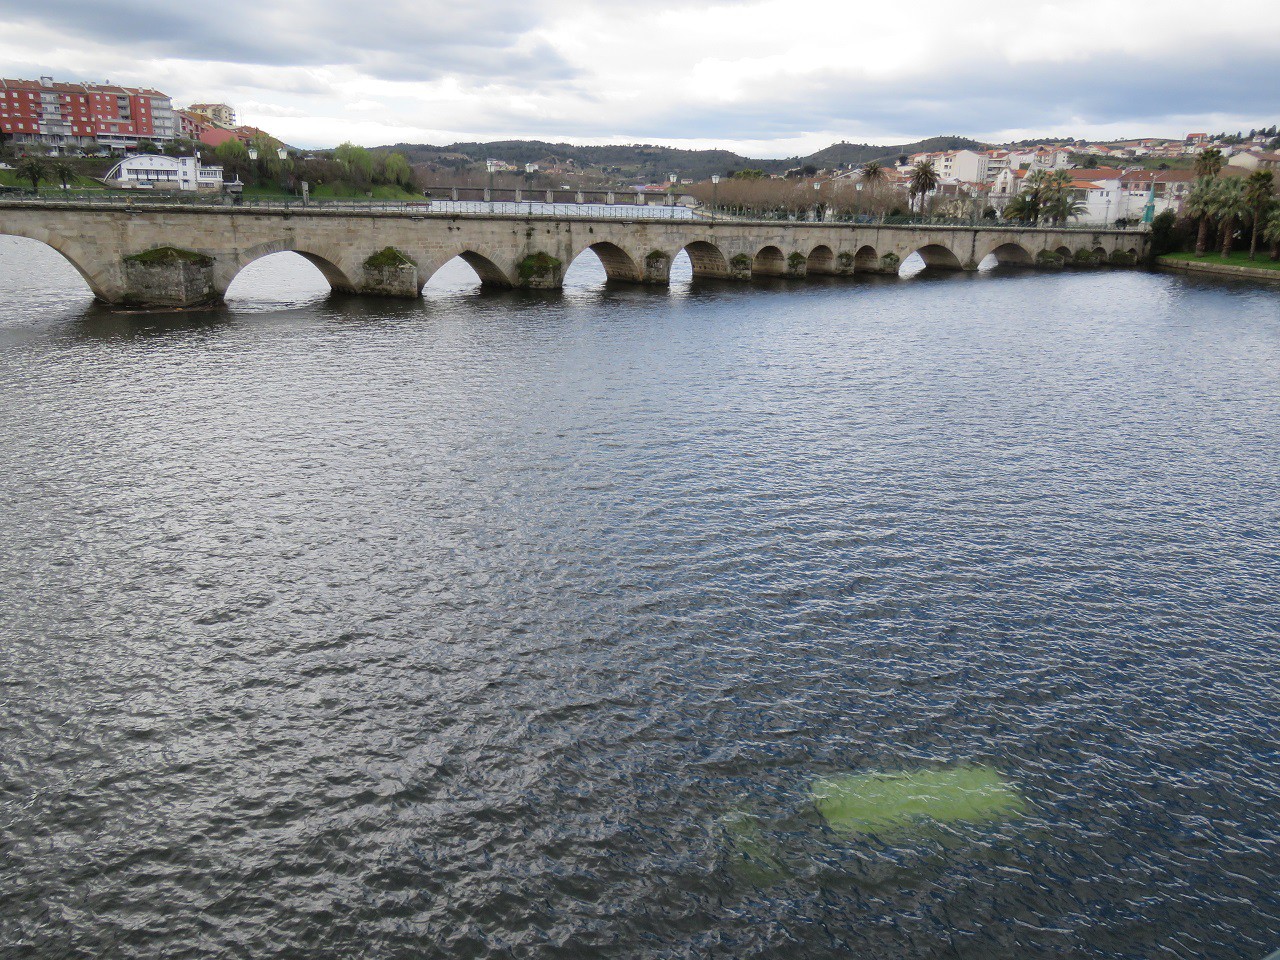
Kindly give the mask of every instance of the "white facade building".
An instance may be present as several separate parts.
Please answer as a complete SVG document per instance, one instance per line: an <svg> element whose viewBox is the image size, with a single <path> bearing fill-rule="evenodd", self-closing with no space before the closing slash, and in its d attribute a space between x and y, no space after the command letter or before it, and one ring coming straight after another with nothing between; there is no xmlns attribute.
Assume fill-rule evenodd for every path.
<svg viewBox="0 0 1280 960"><path fill-rule="evenodd" d="M126 188L158 189L175 189L185 191L216 190L221 188L223 181L223 168L219 166L202 166L196 157L173 157L158 155L143 154L129 157L114 166L105 179Z"/></svg>

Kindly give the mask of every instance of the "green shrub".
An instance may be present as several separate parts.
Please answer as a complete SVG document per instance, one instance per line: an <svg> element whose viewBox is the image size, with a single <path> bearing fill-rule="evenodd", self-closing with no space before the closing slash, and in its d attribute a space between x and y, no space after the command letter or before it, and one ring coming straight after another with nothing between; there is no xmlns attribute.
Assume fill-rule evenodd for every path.
<svg viewBox="0 0 1280 960"><path fill-rule="evenodd" d="M1154 217L1151 227L1151 249L1153 257L1183 249L1184 236L1180 230L1176 214L1171 210L1167 210Z"/></svg>
<svg viewBox="0 0 1280 960"><path fill-rule="evenodd" d="M520 280L527 283L531 279L537 278L541 279L553 275L562 265L562 261L541 251L527 256L520 261L517 270Z"/></svg>
<svg viewBox="0 0 1280 960"><path fill-rule="evenodd" d="M125 262L147 265L159 265L187 263L203 267L207 267L213 265L213 259L205 255L196 252L169 246L163 246L124 257Z"/></svg>
<svg viewBox="0 0 1280 960"><path fill-rule="evenodd" d="M416 267L416 261L395 247L389 246L381 251L370 256L364 262L364 266L369 269L377 269L396 268L407 265Z"/></svg>

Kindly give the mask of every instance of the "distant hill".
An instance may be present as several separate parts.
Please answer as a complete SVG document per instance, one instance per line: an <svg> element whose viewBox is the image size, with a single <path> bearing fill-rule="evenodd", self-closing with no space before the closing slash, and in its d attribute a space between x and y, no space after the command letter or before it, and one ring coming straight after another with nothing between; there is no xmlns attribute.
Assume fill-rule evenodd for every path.
<svg viewBox="0 0 1280 960"><path fill-rule="evenodd" d="M800 164L810 164L823 169L851 164L858 165L874 160L895 162L900 155L922 152L934 152L965 149L986 149L985 145L971 139L959 136L938 136L910 143L890 146L867 144L837 143L800 160Z"/></svg>
<svg viewBox="0 0 1280 960"><path fill-rule="evenodd" d="M957 136L939 136L907 144L885 145L837 143L808 156L777 159L748 158L726 150L685 150L667 146L646 144L587 146L531 140L455 143L443 146L400 143L378 149L397 150L415 164L429 164L442 168L462 169L490 158L500 159L512 164L541 163L549 160L572 161L577 167L648 182L664 181L669 173L696 180L749 168L775 173L809 165L819 168L831 168L870 161L895 161L899 155L918 152L983 147L977 141Z"/></svg>

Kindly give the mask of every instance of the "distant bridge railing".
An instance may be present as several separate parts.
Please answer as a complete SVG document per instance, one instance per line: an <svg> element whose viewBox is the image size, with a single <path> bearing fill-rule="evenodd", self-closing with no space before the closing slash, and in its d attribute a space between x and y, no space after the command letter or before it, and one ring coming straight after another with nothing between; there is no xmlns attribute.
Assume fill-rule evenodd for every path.
<svg viewBox="0 0 1280 960"><path fill-rule="evenodd" d="M394 201L367 199L242 198L234 200L221 196L180 196L139 192L56 192L38 195L0 195L0 207L16 205L62 206L90 205L116 208L167 207L215 209L250 209L265 212L286 212L383 213L414 216L516 216L543 219L572 218L634 220L712 220L745 224L781 222L870 227L887 226L973 228L1009 230L1043 230L1118 231L1138 234L1147 232L1148 225L1074 221L1061 225L975 218L907 216L829 215L821 219L780 211L735 212L678 206L621 204L451 200Z"/></svg>

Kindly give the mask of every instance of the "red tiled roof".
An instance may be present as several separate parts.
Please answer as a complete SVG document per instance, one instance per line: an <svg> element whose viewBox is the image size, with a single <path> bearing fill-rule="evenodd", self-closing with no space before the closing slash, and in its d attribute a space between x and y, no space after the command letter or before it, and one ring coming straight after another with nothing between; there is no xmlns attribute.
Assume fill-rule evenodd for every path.
<svg viewBox="0 0 1280 960"><path fill-rule="evenodd" d="M1190 182L1196 179L1195 171L1191 170L1135 170L1126 173L1122 178L1123 183L1149 183L1156 182L1165 183Z"/></svg>
<svg viewBox="0 0 1280 960"><path fill-rule="evenodd" d="M67 93L72 92L81 94L92 93L110 93L134 96L145 96L169 99L167 95L150 88L141 89L124 87L112 84L85 84L56 81L50 84L45 84L39 81L3 78L0 82L0 88L16 89L26 91L54 91Z"/></svg>

